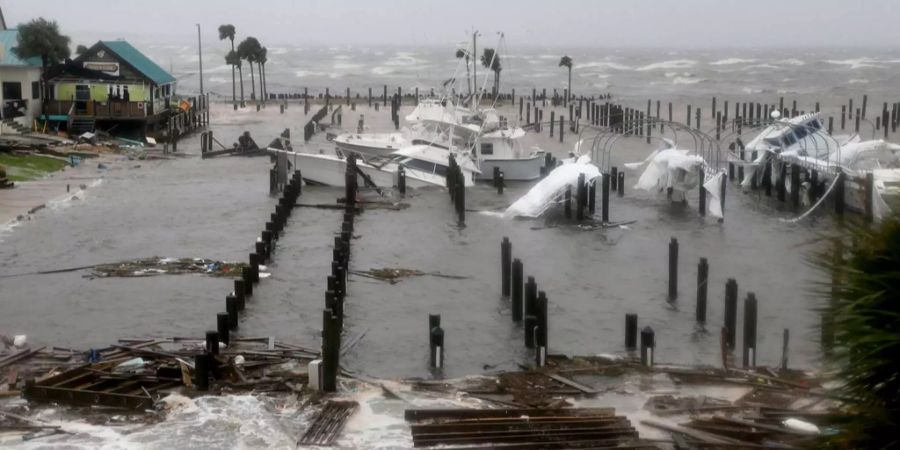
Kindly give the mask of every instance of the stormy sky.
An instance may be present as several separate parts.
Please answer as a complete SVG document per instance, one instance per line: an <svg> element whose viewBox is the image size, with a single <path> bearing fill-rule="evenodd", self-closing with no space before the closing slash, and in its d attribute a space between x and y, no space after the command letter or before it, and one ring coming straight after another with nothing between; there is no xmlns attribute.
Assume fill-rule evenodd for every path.
<svg viewBox="0 0 900 450"><path fill-rule="evenodd" d="M894 47L900 42L900 0L521 0L175 0L154 0L150 2L131 0L0 0L9 27L39 17L56 19L75 44L90 43L99 38L126 38L144 41L179 42L196 37L195 23L201 24L205 41L217 40L215 28L222 23L234 23L240 36L252 35L272 44L329 45L357 44L442 45L463 41L472 30L479 30L488 41L502 31L510 45L520 46L713 48L730 47Z"/></svg>

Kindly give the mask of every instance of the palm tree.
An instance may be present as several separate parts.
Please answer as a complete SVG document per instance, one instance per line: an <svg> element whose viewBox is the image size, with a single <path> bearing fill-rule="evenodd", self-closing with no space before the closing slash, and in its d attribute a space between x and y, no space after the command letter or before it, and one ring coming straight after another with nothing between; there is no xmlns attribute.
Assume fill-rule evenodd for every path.
<svg viewBox="0 0 900 450"><path fill-rule="evenodd" d="M466 62L467 76L467 84L469 95L473 94L472 93L472 89L471 82L469 65L470 61L470 56L468 51L464 49L457 49L456 54L456 58L460 59L461 58L465 58Z"/></svg>
<svg viewBox="0 0 900 450"><path fill-rule="evenodd" d="M241 96L241 107L245 107L244 100L243 90L242 67L242 61L240 57L236 51L232 50L226 54L225 58L226 64L232 65L232 69L237 68L238 72L240 76ZM237 103L234 103L235 110L237 107Z"/></svg>
<svg viewBox="0 0 900 450"><path fill-rule="evenodd" d="M500 63L500 59L499 54L495 52L493 48L484 48L481 59L482 65L494 72L494 82L493 93L494 101L496 101L499 92L500 74L502 67Z"/></svg>
<svg viewBox="0 0 900 450"><path fill-rule="evenodd" d="M231 52L235 52L234 44L234 40L236 32L234 25L229 24L219 25L218 31L220 40L229 39L231 44ZM237 109L236 91L235 70L235 64L228 63L232 65L232 76L233 98L234 109ZM228 57L226 54L226 62L228 62ZM243 103L243 94L242 96L242 105Z"/></svg>
<svg viewBox="0 0 900 450"><path fill-rule="evenodd" d="M24 59L36 57L41 57L42 70L40 82L42 87L41 92L42 112L47 110L48 89L46 77L48 66L58 64L62 60L70 56L69 43L71 38L60 34L58 24L54 21L48 21L43 18L39 18L18 27L17 46L11 49L18 57Z"/></svg>
<svg viewBox="0 0 900 450"><path fill-rule="evenodd" d="M241 58L248 61L251 71L251 84L252 90L251 97L252 101L256 99L255 82L255 77L253 67L253 63L255 63L258 52L261 47L257 39L253 37L248 37L239 44L237 48L237 52Z"/></svg>
<svg viewBox="0 0 900 450"><path fill-rule="evenodd" d="M257 62L258 62L261 79L260 85L263 102L267 101L267 90L265 72L265 64L267 61L267 47L261 47L257 55Z"/></svg>
<svg viewBox="0 0 900 450"><path fill-rule="evenodd" d="M900 303L896 294L900 291L900 217L886 217L878 226L851 225L844 240L849 251L844 254L844 244L836 245L834 250L819 253L812 261L833 281L822 284L817 294L831 300L823 313L832 330L835 346L831 354L839 383L835 386L836 394L845 401L847 413L836 425L842 432L824 437L818 448L852 449L863 448L897 448L896 426L900 421L900 360L896 357L900 349L900 330L897 326L897 319L900 315Z"/></svg>
<svg viewBox="0 0 900 450"><path fill-rule="evenodd" d="M572 96L571 81L571 75L572 71L573 63L572 59L568 56L563 56L560 60L558 67L566 67L568 70L568 93L566 97L565 103L567 104L569 96Z"/></svg>

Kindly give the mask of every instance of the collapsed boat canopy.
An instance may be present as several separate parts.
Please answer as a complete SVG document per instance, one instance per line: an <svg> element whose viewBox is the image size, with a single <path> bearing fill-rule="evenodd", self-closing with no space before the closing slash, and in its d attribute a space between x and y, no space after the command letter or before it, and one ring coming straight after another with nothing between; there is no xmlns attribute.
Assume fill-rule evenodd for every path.
<svg viewBox="0 0 900 450"><path fill-rule="evenodd" d="M656 192L671 189L680 195L697 187L699 183L699 170L704 167L704 159L698 155L691 155L689 150L677 148L672 140L664 139L665 147L654 151L643 161L636 163L628 163L624 165L630 170L643 170L634 188L652 192ZM673 200L680 200L680 198L673 198Z"/></svg>
<svg viewBox="0 0 900 450"><path fill-rule="evenodd" d="M508 208L503 214L503 218L526 217L540 217L555 204L561 201L567 186L571 186L574 193L577 189L579 176L584 173L585 183L589 183L595 179L601 177L600 170L592 164L589 156L583 155L575 159L565 160L562 165L557 167Z"/></svg>

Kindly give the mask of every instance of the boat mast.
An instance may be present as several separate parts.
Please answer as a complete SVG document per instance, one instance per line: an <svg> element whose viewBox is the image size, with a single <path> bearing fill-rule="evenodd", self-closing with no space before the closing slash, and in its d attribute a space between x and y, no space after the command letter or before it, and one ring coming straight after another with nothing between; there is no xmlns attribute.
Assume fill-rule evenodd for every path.
<svg viewBox="0 0 900 450"><path fill-rule="evenodd" d="M473 32L473 52L472 56L473 70L473 86L475 90L475 97L472 98L478 98L477 73L478 60L477 51L477 38L478 32L477 30Z"/></svg>

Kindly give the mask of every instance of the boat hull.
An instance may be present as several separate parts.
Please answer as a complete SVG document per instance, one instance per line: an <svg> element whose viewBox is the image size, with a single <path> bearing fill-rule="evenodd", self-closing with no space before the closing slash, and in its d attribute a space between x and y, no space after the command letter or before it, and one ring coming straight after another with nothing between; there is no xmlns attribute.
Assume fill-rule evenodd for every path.
<svg viewBox="0 0 900 450"><path fill-rule="evenodd" d="M340 187L345 186L345 176L347 165L345 160L333 155L325 155L297 153L296 158L296 163L302 174L303 180L310 184ZM380 168L358 161L357 166L378 188L390 188L396 186L397 168L396 164L389 164ZM407 188L417 189L427 187L445 187L445 178L436 175L419 173L411 168L406 170L407 175L406 184ZM358 186L367 186L363 177L358 176Z"/></svg>

